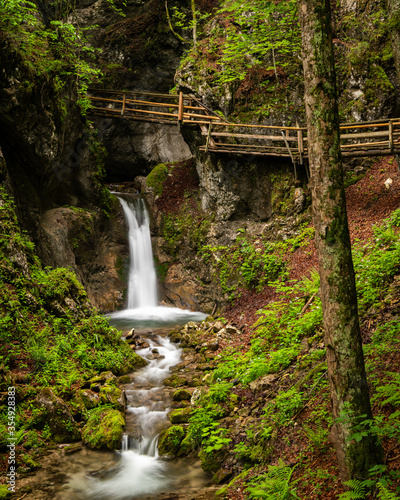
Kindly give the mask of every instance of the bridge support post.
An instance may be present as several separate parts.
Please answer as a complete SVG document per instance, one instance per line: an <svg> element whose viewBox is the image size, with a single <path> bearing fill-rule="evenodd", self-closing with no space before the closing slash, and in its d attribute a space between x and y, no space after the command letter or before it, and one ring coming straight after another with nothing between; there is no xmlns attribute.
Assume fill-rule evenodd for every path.
<svg viewBox="0 0 400 500"><path fill-rule="evenodd" d="M123 100L121 114L123 116L125 112L126 100L126 93L123 93Z"/></svg>
<svg viewBox="0 0 400 500"><path fill-rule="evenodd" d="M178 122L182 122L183 118L184 107L183 104L183 92L180 92L179 95L179 99L178 106L179 104L178 111Z"/></svg>

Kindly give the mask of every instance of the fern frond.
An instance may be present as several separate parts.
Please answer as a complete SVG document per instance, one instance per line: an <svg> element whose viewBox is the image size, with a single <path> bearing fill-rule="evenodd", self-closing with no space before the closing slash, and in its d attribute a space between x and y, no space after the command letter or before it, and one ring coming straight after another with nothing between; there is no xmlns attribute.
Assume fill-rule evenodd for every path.
<svg viewBox="0 0 400 500"><path fill-rule="evenodd" d="M398 496L394 493L390 491L382 484L378 482L377 486L379 491L378 495L378 499L381 500L400 500L400 497Z"/></svg>
<svg viewBox="0 0 400 500"><path fill-rule="evenodd" d="M367 492L367 488L363 481L356 480L352 479L344 483L344 484L351 489L339 495L339 500L364 500Z"/></svg>

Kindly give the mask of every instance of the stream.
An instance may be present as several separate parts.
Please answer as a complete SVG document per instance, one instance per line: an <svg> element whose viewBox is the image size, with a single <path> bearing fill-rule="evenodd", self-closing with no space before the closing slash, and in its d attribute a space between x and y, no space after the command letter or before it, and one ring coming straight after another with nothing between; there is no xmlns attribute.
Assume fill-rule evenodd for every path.
<svg viewBox="0 0 400 500"><path fill-rule="evenodd" d="M158 305L157 279L152 254L149 216L143 199L138 197L128 198L119 198L128 223L130 256L127 309L109 315L109 322L125 334L132 328L149 346L135 352L148 362L147 366L131 375L131 383L121 386L125 391L127 402L125 431L120 450L114 453L84 449L70 456L62 456L67 472L67 480L54 496L55 500L119 500L138 499L185 498L210 486L212 481L202 470L198 460L189 458L169 460L159 456L157 446L159 432L169 426L168 414L174 389L163 386L163 381L170 373L170 369L181 361L182 351L177 345L170 342L167 334L169 329L193 321L201 321L207 316L203 313ZM168 496L168 492L180 493L184 496Z"/></svg>

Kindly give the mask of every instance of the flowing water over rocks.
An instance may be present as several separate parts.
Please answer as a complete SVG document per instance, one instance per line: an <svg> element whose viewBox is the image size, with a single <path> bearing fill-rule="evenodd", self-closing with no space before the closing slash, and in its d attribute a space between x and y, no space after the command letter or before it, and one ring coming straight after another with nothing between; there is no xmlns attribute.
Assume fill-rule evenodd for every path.
<svg viewBox="0 0 400 500"><path fill-rule="evenodd" d="M170 375L170 369L181 362L182 349L168 339L168 327L186 324L190 321L201 321L207 316L203 313L158 306L157 283L153 260L149 224L150 220L143 200L134 196L132 199L120 199L125 212L129 229L130 265L127 308L109 316L110 322L126 334L133 328L140 329L135 331L135 340L140 346L136 353L147 361L147 366L130 376L130 382L121 386L125 393L127 405L125 415L125 434L118 452L106 452L91 450L80 445L64 446L49 456L48 462L34 479L25 481L27 486L33 485L31 499L82 500L179 499L200 499L213 498L215 487L211 485L211 480L203 471L197 458L171 459L158 456L158 434L170 425L168 415L174 389L164 386L162 381Z"/></svg>

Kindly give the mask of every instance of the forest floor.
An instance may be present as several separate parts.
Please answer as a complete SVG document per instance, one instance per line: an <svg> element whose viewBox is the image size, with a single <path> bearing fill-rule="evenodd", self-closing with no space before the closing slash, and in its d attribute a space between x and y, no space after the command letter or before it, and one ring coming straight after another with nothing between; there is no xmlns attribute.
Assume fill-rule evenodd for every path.
<svg viewBox="0 0 400 500"><path fill-rule="evenodd" d="M363 178L346 189L347 212L350 235L352 243L359 241L367 241L373 237L374 231L374 226L380 225L395 209L400 207L400 173L396 161L391 157L385 157L373 165ZM247 327L257 320L257 311L269 303L277 299L277 295L273 288L266 286L261 292L245 289L240 290L241 296L233 302L229 308L225 311L224 316L232 323L246 331L248 337L244 340L248 341L252 331ZM318 269L318 260L314 240L308 246L299 248L293 253L284 256L285 260L289 262L290 275L288 280L297 280L309 276L311 271ZM392 179L393 183L388 190L384 183L388 178ZM243 338L239 341L243 346Z"/></svg>
<svg viewBox="0 0 400 500"><path fill-rule="evenodd" d="M352 244L359 241L366 245L374 236L374 226L380 225L396 209L400 207L400 173L396 162L391 156L378 160L363 178L346 189L347 211L350 235ZM301 454L303 463L308 463L310 469L324 469L330 473L330 487L325 489L321 480L319 485L313 484L297 484L297 493L302 499L313 500L324 500L337 499L339 493L343 492L343 485L338 477L336 485L332 488L332 478L338 474L336 456L332 447L316 457L307 449L306 440L302 444L301 433L282 437L280 455L285 457L285 462L295 466ZM242 329L243 335L237 342L236 349L243 351L249 346L253 331L250 327L258 318L257 311L270 302L277 300L278 296L274 289L267 287L260 293L243 289L240 296L229 308L224 315L231 323ZM302 247L285 257L289 263L290 272L289 280L297 280L309 276L312 270L318 270L318 259L315 245L313 241L306 247ZM385 321L386 317L398 311L398 304L394 304L372 321L367 319L361 320L361 330L363 342L368 343L373 332L379 323ZM392 470L400 470L400 445L394 440L383 443L386 464ZM381 363L379 370L383 373L385 370L400 371L400 353L394 351L390 358ZM245 483L235 483L235 491L230 490L229 496L230 500L241 500L248 497L244 494ZM305 409L296 421L299 426L309 418L314 408L310 407ZM390 177L393 184L387 189L384 182ZM262 474L267 468L262 468L254 474ZM234 347L235 339L231 339L230 347ZM291 446L284 447L285 439ZM292 476L296 479L296 471Z"/></svg>

